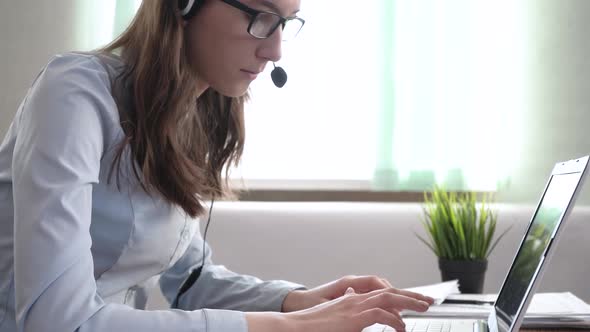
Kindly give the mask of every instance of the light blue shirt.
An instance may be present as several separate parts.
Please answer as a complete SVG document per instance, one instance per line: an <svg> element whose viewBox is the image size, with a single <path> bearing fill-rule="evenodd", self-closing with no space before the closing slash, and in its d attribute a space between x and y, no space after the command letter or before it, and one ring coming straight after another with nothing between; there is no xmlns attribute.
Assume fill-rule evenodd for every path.
<svg viewBox="0 0 590 332"><path fill-rule="evenodd" d="M37 78L21 104L0 149L0 332L17 331L102 331L117 332L140 331L210 331L248 331L244 311L279 311L287 293L302 286L284 281L263 281L251 276L239 275L211 262L211 253L208 246L205 267L199 279L179 300L179 309L152 311L145 310L148 290L158 284L170 304L191 270L201 265L203 240L199 232L198 221L190 218L177 206L169 204L157 196L148 196L139 186L131 174L128 155L123 156L119 191L115 179L106 183L116 147L123 136L107 70L119 71L122 65L117 58L110 58L106 67L97 56L89 54L65 54L53 58Z"/></svg>

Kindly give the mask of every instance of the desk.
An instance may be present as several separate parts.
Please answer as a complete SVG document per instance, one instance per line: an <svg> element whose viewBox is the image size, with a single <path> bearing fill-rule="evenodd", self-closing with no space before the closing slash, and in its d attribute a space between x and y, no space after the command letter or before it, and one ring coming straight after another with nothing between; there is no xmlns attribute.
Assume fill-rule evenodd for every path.
<svg viewBox="0 0 590 332"><path fill-rule="evenodd" d="M569 332L575 332L590 331L590 329L520 329L520 331L525 332Z"/></svg>
<svg viewBox="0 0 590 332"><path fill-rule="evenodd" d="M549 329L521 329L518 331L523 332L579 332L590 331L590 329L570 329L553 328ZM383 327L376 328L372 327L371 327L364 329L363 332L381 332L383 331ZM392 331L389 329L385 331Z"/></svg>
<svg viewBox="0 0 590 332"><path fill-rule="evenodd" d="M569 329L553 328L551 329L520 329L520 332L579 332L590 331L590 329ZM378 329L368 328L364 329L363 332L382 332L383 328L382 327Z"/></svg>

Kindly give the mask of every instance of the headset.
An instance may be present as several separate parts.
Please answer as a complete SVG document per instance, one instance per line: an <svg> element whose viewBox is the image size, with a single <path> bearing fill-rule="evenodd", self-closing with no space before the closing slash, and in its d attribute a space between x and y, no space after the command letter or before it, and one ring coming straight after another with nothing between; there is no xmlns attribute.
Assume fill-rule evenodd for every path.
<svg viewBox="0 0 590 332"><path fill-rule="evenodd" d="M192 18L197 13L199 9L203 4L204 0L178 0L178 7L181 15L184 20L188 20ZM271 73L271 78L275 86L279 88L283 87L287 81L287 75L284 69L280 67L278 67L273 62L274 68Z"/></svg>
<svg viewBox="0 0 590 332"><path fill-rule="evenodd" d="M206 225L203 237L202 254L202 259L201 264L198 268L191 270L190 274L184 281L181 285L170 307L177 310L179 305L179 300L182 295L191 288L200 276L203 269L205 265L206 254L205 253L207 232L209 228L214 203L216 199L212 199L210 206Z"/></svg>
<svg viewBox="0 0 590 332"><path fill-rule="evenodd" d="M178 2L178 6L181 14L184 20L188 20L194 16L197 12L200 7L201 7L204 0L179 0Z"/></svg>
<svg viewBox="0 0 590 332"><path fill-rule="evenodd" d="M178 303L181 296L192 287L199 277L205 264L205 248L207 232L210 224L213 206L215 200L213 199L210 206L206 225L203 237L202 259L201 264L199 267L191 271L189 275L181 285L171 305L172 308L178 308L179 303ZM205 0L178 0L178 8L183 19L188 20L195 16ZM271 73L272 80L275 85L280 88L287 82L287 75L283 68L276 66L273 62L274 68Z"/></svg>

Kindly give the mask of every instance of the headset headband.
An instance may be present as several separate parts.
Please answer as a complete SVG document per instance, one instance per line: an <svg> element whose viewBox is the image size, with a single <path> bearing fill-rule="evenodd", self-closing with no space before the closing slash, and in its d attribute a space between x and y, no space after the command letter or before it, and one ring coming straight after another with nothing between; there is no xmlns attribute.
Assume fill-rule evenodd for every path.
<svg viewBox="0 0 590 332"><path fill-rule="evenodd" d="M201 4L202 4L203 0L179 0L178 3L179 10L183 18L183 19L187 20L194 16L196 13Z"/></svg>

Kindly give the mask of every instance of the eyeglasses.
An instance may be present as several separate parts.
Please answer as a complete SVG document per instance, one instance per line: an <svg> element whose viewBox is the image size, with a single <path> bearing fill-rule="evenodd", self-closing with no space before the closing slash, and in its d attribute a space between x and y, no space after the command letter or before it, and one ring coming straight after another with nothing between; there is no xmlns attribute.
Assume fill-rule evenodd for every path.
<svg viewBox="0 0 590 332"><path fill-rule="evenodd" d="M227 4L244 12L250 15L250 20L247 32L254 37L258 39L265 39L271 36L280 25L282 28L282 40L285 41L295 38L305 23L305 21L298 17L283 17L275 13L256 10L244 4L237 0L220 0Z"/></svg>

